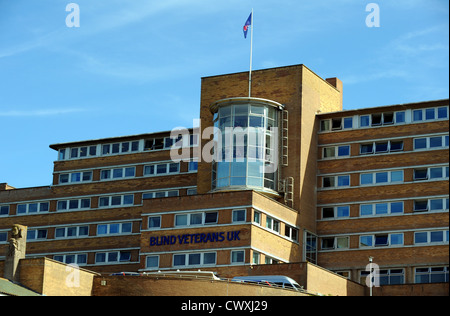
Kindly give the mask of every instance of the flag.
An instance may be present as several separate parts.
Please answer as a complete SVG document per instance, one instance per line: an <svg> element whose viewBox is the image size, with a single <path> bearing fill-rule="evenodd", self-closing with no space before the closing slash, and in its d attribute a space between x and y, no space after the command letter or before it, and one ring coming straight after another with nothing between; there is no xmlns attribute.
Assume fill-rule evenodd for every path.
<svg viewBox="0 0 450 316"><path fill-rule="evenodd" d="M251 26L252 22L252 13L251 13L245 24L243 28L244 36L246 38L247 38L247 34L249 26Z"/></svg>

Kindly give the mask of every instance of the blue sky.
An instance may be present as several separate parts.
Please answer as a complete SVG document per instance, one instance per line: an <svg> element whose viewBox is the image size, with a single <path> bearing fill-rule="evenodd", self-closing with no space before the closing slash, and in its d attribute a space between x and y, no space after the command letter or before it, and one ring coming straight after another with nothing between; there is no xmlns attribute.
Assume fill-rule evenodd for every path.
<svg viewBox="0 0 450 316"><path fill-rule="evenodd" d="M248 71L250 39L244 40L242 28L252 8L255 12L253 68L259 69L298 64L304 64L323 78L339 77L344 83L344 109L350 109L449 98L449 2L445 0L388 0L374 1L352 0L238 0L74 0L80 9L80 28L66 27L66 5L72 1L54 0L0 0L0 180L18 188L51 185L53 162L58 155L47 146L56 143L155 132L179 126L191 127L194 119L199 118L200 78L206 76ZM375 2L380 10L380 27L366 27L366 6Z"/></svg>

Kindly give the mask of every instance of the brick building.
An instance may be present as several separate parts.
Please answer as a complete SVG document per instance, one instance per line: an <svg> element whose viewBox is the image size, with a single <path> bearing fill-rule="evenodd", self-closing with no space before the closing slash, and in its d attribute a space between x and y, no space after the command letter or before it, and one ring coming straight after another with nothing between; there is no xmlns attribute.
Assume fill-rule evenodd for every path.
<svg viewBox="0 0 450 316"><path fill-rule="evenodd" d="M253 72L252 98L241 97L248 94L248 72L202 78L199 128L50 145L57 153L51 186L16 189L4 183L0 188L0 262L7 246L9 226L16 223L28 226L27 258L46 257L102 273L125 271L143 272L183 269L213 270L225 277L249 274L249 267L261 267L265 274L276 273L299 278L290 264L308 261L365 285L369 255L380 268L381 294L389 295L389 289L408 284L440 284L448 282L449 139L448 126L449 113L448 100L443 100L343 111L341 82L337 77L324 80L303 65L297 65ZM436 293L428 287L427 293Z"/></svg>

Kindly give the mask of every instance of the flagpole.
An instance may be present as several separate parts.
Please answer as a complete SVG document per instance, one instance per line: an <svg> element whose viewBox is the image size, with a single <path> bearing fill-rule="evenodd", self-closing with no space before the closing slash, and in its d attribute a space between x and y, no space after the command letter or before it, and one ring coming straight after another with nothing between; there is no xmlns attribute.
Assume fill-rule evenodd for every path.
<svg viewBox="0 0 450 316"><path fill-rule="evenodd" d="M254 26L253 21L254 17L253 13L253 9L252 7L251 20L251 36L250 61L249 81L249 98L251 97L252 79L252 62L253 44L253 28Z"/></svg>

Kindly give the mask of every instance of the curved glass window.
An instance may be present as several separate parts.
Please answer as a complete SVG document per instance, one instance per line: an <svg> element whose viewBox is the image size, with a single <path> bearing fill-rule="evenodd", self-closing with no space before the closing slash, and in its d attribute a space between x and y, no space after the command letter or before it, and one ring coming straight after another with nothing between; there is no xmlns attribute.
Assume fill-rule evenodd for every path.
<svg viewBox="0 0 450 316"><path fill-rule="evenodd" d="M247 188L266 191L276 191L277 182L278 156L278 110L271 105L265 105L260 102L253 104L250 99L245 103L234 104L230 102L218 107L214 117L214 124L216 128L215 141L215 161L213 162L212 183L213 190L232 189L243 189Z"/></svg>

